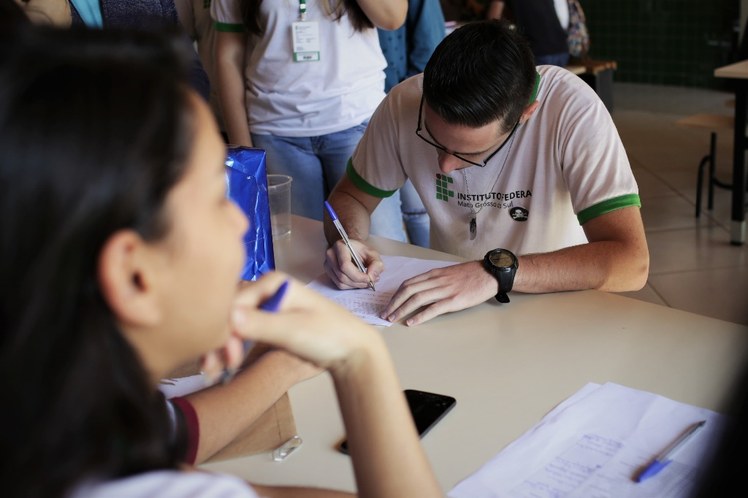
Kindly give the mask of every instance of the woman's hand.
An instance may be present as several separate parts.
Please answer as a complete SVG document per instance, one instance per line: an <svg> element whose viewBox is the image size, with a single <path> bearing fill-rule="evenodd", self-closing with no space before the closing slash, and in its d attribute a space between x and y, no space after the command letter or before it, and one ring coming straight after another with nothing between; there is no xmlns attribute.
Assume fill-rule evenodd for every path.
<svg viewBox="0 0 748 498"><path fill-rule="evenodd" d="M275 272L264 276L241 291L236 300L231 320L233 334L284 350L331 372L349 444L358 489L361 496L384 496L393 498L419 496L443 496L419 442L417 433L387 348L380 334L343 308L282 273ZM273 295L286 279L290 284L277 312L270 313L259 310L259 305ZM398 441L398 452L392 453L392 440Z"/></svg>
<svg viewBox="0 0 748 498"><path fill-rule="evenodd" d="M201 371L210 385L221 378L225 372L236 372L244 360L245 356L243 339L236 334L232 333L221 348L209 352L204 355L200 364Z"/></svg>
<svg viewBox="0 0 748 498"><path fill-rule="evenodd" d="M343 308L304 286L290 277L279 272L272 272L242 289L235 302L231 320L232 336L264 343L289 352L321 368L334 370L343 366L359 352L363 352L373 348L384 347L381 338L377 332ZM280 285L287 280L291 282L277 312L267 312L259 309L260 304L274 294Z"/></svg>

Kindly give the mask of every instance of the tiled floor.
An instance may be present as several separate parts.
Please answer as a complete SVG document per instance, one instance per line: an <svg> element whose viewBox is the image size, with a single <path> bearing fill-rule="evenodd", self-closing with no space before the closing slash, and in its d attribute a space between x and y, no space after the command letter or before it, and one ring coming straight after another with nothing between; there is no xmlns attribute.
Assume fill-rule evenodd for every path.
<svg viewBox="0 0 748 498"><path fill-rule="evenodd" d="M682 117L701 112L731 115L731 94L701 89L666 87L616 82L614 86L614 120L622 138L639 185L642 202L642 211L651 257L650 275L647 285L642 291L625 294L631 297L729 321L748 324L748 244L734 246L729 243L730 204L731 196L729 190L715 189L715 205L713 211L706 210L706 189L702 202L702 216L698 219L694 217L697 168L700 160L708 151L709 131L677 126L674 122ZM724 181L730 181L732 140L730 133L723 132L718 135L718 176Z"/></svg>

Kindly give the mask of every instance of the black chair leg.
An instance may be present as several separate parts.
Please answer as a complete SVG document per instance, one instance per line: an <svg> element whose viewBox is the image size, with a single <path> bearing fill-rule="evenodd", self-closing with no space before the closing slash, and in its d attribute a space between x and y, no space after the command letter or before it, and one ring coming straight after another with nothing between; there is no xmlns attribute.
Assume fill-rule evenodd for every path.
<svg viewBox="0 0 748 498"><path fill-rule="evenodd" d="M711 132L710 139L709 162L709 168L708 197L707 206L710 211L713 209L714 201L714 186L716 178L716 139L717 137L716 132Z"/></svg>
<svg viewBox="0 0 748 498"><path fill-rule="evenodd" d="M710 211L714 208L714 186L725 189L731 189L733 185L721 181L717 178L716 171L716 147L717 133L712 130L710 137L709 154L703 157L699 165L698 172L695 214L696 219L700 216L702 195L704 170L707 165L709 166L707 181L708 182L707 189L707 206ZM748 180L747 178L746 187L748 192Z"/></svg>
<svg viewBox="0 0 748 498"><path fill-rule="evenodd" d="M706 165L710 160L710 156L704 156L700 162L698 169L697 182L696 198L695 207L695 217L698 218L700 217L701 203L702 195L703 179L704 169Z"/></svg>

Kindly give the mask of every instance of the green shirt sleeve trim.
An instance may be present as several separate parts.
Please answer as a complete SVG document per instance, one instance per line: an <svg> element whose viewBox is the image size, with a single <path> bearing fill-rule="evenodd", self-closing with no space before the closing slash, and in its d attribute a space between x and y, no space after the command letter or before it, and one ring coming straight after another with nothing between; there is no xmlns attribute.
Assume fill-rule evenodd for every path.
<svg viewBox="0 0 748 498"><path fill-rule="evenodd" d="M226 23L215 21L214 24L216 31L223 32L227 32L242 33L246 31L244 25L240 24L236 24Z"/></svg>
<svg viewBox="0 0 748 498"><path fill-rule="evenodd" d="M585 209L576 215L581 226L588 221L599 216L622 208L635 206L637 207L641 207L641 202L638 194L629 194L610 199Z"/></svg>
<svg viewBox="0 0 748 498"><path fill-rule="evenodd" d="M346 173L348 177L354 185L362 191L373 196L381 198L386 198L392 196L397 190L389 191L379 189L371 185L358 174L353 167L351 159L349 159L347 164Z"/></svg>

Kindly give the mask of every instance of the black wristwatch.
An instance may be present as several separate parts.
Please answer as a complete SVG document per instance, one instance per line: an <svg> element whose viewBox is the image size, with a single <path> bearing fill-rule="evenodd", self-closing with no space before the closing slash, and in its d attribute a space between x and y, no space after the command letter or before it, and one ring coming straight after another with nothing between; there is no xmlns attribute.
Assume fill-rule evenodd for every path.
<svg viewBox="0 0 748 498"><path fill-rule="evenodd" d="M513 253L505 249L498 248L488 252L484 257L483 264L484 268L498 281L499 286L499 290L495 297L496 300L501 303L506 303L510 302L507 293L511 291L518 266L518 259Z"/></svg>

